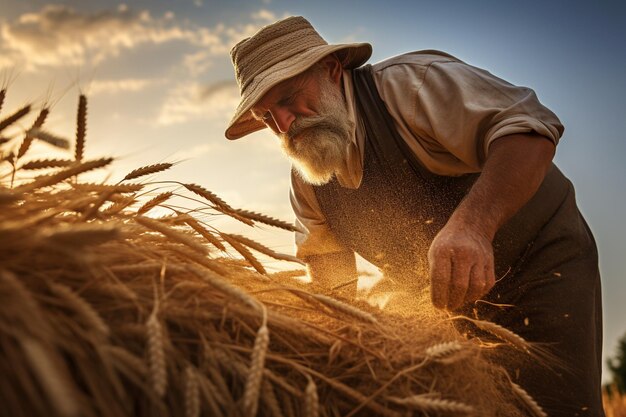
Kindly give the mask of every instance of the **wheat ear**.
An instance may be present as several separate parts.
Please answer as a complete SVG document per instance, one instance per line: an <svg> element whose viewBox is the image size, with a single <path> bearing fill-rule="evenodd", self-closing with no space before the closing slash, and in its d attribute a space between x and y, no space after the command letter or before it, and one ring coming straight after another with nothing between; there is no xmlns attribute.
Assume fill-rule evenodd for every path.
<svg viewBox="0 0 626 417"><path fill-rule="evenodd" d="M0 88L0 112L3 106L4 102L4 101L6 97L6 88L2 88L1 90Z"/></svg>
<svg viewBox="0 0 626 417"><path fill-rule="evenodd" d="M222 251L226 251L225 246L220 242L216 236L204 227L197 221L190 216L186 216L184 219L185 223L202 236L210 243L218 249Z"/></svg>
<svg viewBox="0 0 626 417"><path fill-rule="evenodd" d="M304 233L305 231L301 228L295 225L272 217L259 213L247 210L239 209L233 211L240 216L253 221L268 225L289 231L295 232L299 232Z"/></svg>
<svg viewBox="0 0 626 417"><path fill-rule="evenodd" d="M143 205L137 210L137 214L143 214L147 212L153 208L166 201L173 195L173 192L165 192L156 196L152 199L147 202Z"/></svg>
<svg viewBox="0 0 626 417"><path fill-rule="evenodd" d="M174 165L171 163L160 163L141 167L132 171L125 176L122 180L123 181L134 179L144 176L160 172L169 169Z"/></svg>
<svg viewBox="0 0 626 417"><path fill-rule="evenodd" d="M62 360L54 352L47 349L37 340L27 337L20 338L22 348L39 382L58 415L65 417L72 417L81 415L78 403L75 400L74 391L65 372L62 369Z"/></svg>
<svg viewBox="0 0 626 417"><path fill-rule="evenodd" d="M149 365L152 387L159 397L163 397L167 387L167 372L164 348L164 341L163 330L157 317L158 305L155 303L155 308L147 320L146 325L148 340L148 353Z"/></svg>
<svg viewBox="0 0 626 417"><path fill-rule="evenodd" d="M262 396L263 400L270 412L273 417L284 417L282 412L280 403L278 401L271 383L266 379L264 379L262 385Z"/></svg>
<svg viewBox="0 0 626 417"><path fill-rule="evenodd" d="M489 321L474 319L467 317L460 316L459 318L465 319L471 322L479 328L494 335L495 336L521 350L528 352L529 348L529 343L519 335L495 323Z"/></svg>
<svg viewBox="0 0 626 417"><path fill-rule="evenodd" d="M449 341L436 344L427 348L425 352L427 360L438 360L449 359L453 355L462 350L462 345L457 341Z"/></svg>
<svg viewBox="0 0 626 417"><path fill-rule="evenodd" d="M58 296L71 308L81 316L82 316L85 322L106 338L108 338L110 334L110 329L98 312L84 299L64 285L53 283L50 286L53 292Z"/></svg>
<svg viewBox="0 0 626 417"><path fill-rule="evenodd" d="M34 170L52 168L66 167L71 165L74 161L66 159L37 159L25 163L19 168L27 170Z"/></svg>
<svg viewBox="0 0 626 417"><path fill-rule="evenodd" d="M186 367L184 375L185 381L185 417L200 417L200 404L199 389L198 378L193 367L190 365Z"/></svg>
<svg viewBox="0 0 626 417"><path fill-rule="evenodd" d="M323 304L343 313L349 316L365 322L372 323L377 323L377 319L371 314L362 310L333 298L322 294L308 294L312 297Z"/></svg>
<svg viewBox="0 0 626 417"><path fill-rule="evenodd" d="M171 239L174 241L181 243L189 247L202 254L207 254L207 248L196 240L188 235L175 230L156 220L141 216L138 216L133 219L138 223L147 228L158 232Z"/></svg>
<svg viewBox="0 0 626 417"><path fill-rule="evenodd" d="M34 137L27 132L17 154L17 159L18 159L25 155L33 141ZM45 107L41 109L39 114L35 121L31 127L31 129L39 129L43 125L49 114L49 108Z"/></svg>
<svg viewBox="0 0 626 417"><path fill-rule="evenodd" d="M513 390L521 400L528 408L532 412L535 417L549 417L542 408L527 391L517 384L511 381L510 382Z"/></svg>
<svg viewBox="0 0 626 417"><path fill-rule="evenodd" d="M77 128L76 133L75 156L75 160L80 162L83 158L84 152L86 129L87 103L86 95L82 94L79 97L79 101L77 113Z"/></svg>
<svg viewBox="0 0 626 417"><path fill-rule="evenodd" d="M0 131L4 130L7 127L11 125L29 113L31 109L31 105L26 105L9 116L4 119L0 121Z"/></svg>
<svg viewBox="0 0 626 417"><path fill-rule="evenodd" d="M53 185L78 174L103 167L111 163L114 160L111 158L103 158L95 160L89 161L76 165L71 166L67 169L48 176L38 177L35 181L16 188L19 192L28 192L36 189Z"/></svg>
<svg viewBox="0 0 626 417"><path fill-rule="evenodd" d="M138 192L145 186L142 184L131 183L125 184L113 184L85 183L77 183L72 185L73 188L84 192L103 192L110 191L114 193L127 193Z"/></svg>
<svg viewBox="0 0 626 417"><path fill-rule="evenodd" d="M185 183L181 184L187 189L192 192L204 198L210 202L218 208L227 211L235 211L232 207L222 199L212 192L199 185L191 183L190 184Z"/></svg>
<svg viewBox="0 0 626 417"><path fill-rule="evenodd" d="M257 310L264 308L261 303L244 291L237 287L236 287L212 271L210 271L192 266L185 266L192 273L220 291Z"/></svg>
<svg viewBox="0 0 626 417"><path fill-rule="evenodd" d="M302 265L306 265L306 263L298 258L290 255L278 253L267 247L253 240L243 236L235 234L230 234L228 235L243 244L257 251L275 259L298 263Z"/></svg>
<svg viewBox="0 0 626 417"><path fill-rule="evenodd" d="M391 397L387 397L388 400L396 404L412 409L421 411L425 413L448 413L456 415L463 414L474 414L476 410L472 406L458 401L436 398L431 394L423 394L421 395L415 395L403 398Z"/></svg>
<svg viewBox="0 0 626 417"><path fill-rule="evenodd" d="M70 145L69 140L49 132L45 131L41 129L34 128L27 131L27 135L30 135L35 138L45 142L55 147L62 149L69 149Z"/></svg>
<svg viewBox="0 0 626 417"><path fill-rule="evenodd" d="M267 314L263 306L263 322L257 333L251 357L251 363L245 385L243 400L243 409L246 416L253 417L257 414L259 398L265 365L265 359L269 343L269 333L266 322L267 320Z"/></svg>
<svg viewBox="0 0 626 417"><path fill-rule="evenodd" d="M319 417L319 401L316 384L311 377L307 375L308 382L305 392L304 417Z"/></svg>
<svg viewBox="0 0 626 417"><path fill-rule="evenodd" d="M253 266L255 270L261 274L265 275L268 273L263 266L249 250L233 237L231 235L224 233L220 233L220 236L232 247L239 253Z"/></svg>

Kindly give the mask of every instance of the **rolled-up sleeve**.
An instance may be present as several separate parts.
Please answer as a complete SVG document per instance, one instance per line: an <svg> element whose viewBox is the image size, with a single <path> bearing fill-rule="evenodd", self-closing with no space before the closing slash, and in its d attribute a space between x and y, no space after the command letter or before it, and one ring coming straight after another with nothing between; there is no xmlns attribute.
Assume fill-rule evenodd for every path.
<svg viewBox="0 0 626 417"><path fill-rule="evenodd" d="M293 171L291 175L290 200L291 204L296 217L296 223L304 232L295 232L295 241L297 249L297 257L302 258L308 257L307 256L346 251L347 250L338 240L335 235L330 229L327 223L312 186L303 182Z"/></svg>
<svg viewBox="0 0 626 417"><path fill-rule="evenodd" d="M454 175L480 171L487 157L491 143L495 140L511 134L535 132L557 144L564 130L563 126L556 115L541 103L532 89L514 85L495 76L487 71L457 60L438 57L430 62L419 54L412 54L401 62L384 67L377 74L379 91L397 125L401 135L428 169L440 175Z"/></svg>
<svg viewBox="0 0 626 417"><path fill-rule="evenodd" d="M417 97L417 112L423 119L424 125L429 127L433 136L442 146L459 159L482 166L490 145L496 139L512 134L534 132L547 138L557 145L564 129L557 116L540 102L532 89L513 85L481 69L459 62L434 62L429 66Z"/></svg>

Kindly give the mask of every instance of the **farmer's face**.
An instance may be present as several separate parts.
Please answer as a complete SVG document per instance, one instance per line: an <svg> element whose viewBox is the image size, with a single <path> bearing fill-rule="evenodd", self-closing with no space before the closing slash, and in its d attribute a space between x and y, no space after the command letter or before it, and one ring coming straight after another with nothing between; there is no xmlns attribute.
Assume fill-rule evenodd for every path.
<svg viewBox="0 0 626 417"><path fill-rule="evenodd" d="M282 148L304 180L316 186L329 182L345 162L348 147L353 126L348 120L348 114L343 94L339 82L334 81L325 65L318 65L302 74L287 80L272 88L252 109L253 115L264 122L280 139Z"/></svg>

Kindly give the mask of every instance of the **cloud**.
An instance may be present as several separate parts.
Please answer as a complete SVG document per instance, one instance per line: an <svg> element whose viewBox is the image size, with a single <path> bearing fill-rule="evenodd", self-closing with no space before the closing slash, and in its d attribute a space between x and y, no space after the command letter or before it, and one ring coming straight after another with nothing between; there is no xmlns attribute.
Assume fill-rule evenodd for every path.
<svg viewBox="0 0 626 417"><path fill-rule="evenodd" d="M156 85L161 84L165 81L161 79L143 79L130 78L126 79L106 80L95 80L89 85L88 89L90 95L96 95L104 93L113 94L124 92L137 92Z"/></svg>
<svg viewBox="0 0 626 417"><path fill-rule="evenodd" d="M189 23L178 22L173 12L169 11L160 17L153 17L148 10L134 11L123 4L115 9L92 12L80 12L68 6L60 5L48 5L36 12L23 14L11 22L0 22L0 65L11 61L13 65L20 64L31 70L41 67L48 67L74 65L97 64L108 58L118 56L123 50L130 50L146 44L162 44L175 41L182 42L195 50L186 61L187 66L195 69L196 73L208 68L207 61L217 55L227 54L231 47L239 40L254 33L260 26L274 20L274 14L267 10L260 10L251 15L248 23L227 26L221 22L213 27L196 26Z"/></svg>
<svg viewBox="0 0 626 417"><path fill-rule="evenodd" d="M170 90L163 104L157 120L159 124L168 125L185 122L196 119L213 119L223 122L229 120L239 101L239 93L236 84L231 81L220 81L207 85L193 82L180 84Z"/></svg>

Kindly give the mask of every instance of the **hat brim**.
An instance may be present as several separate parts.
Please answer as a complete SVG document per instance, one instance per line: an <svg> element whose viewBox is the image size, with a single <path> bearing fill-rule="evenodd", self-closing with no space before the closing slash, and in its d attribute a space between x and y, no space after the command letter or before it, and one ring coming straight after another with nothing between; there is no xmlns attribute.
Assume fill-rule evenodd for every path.
<svg viewBox="0 0 626 417"><path fill-rule="evenodd" d="M250 133L263 129L266 125L252 116L250 110L270 89L281 82L297 75L307 70L322 58L336 52L345 69L355 68L365 63L370 57L372 53L372 46L368 43L349 44L323 45L311 48L304 52L296 55L278 63L255 77L252 84L246 88L239 104L225 132L226 138L230 140L238 139Z"/></svg>

